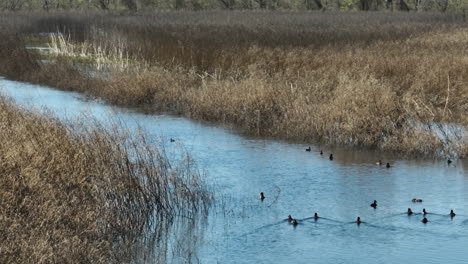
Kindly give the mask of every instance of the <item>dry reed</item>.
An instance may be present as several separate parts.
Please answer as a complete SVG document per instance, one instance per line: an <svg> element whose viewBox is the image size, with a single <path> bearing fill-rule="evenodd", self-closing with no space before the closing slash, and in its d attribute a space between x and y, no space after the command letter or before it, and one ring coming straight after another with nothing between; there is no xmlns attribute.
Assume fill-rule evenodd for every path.
<svg viewBox="0 0 468 264"><path fill-rule="evenodd" d="M0 128L2 132L0 139L0 227L0 263L130 263L135 256L135 247L148 236L164 237L165 230L179 217L195 219L206 214L211 198L190 157L186 154L177 161L169 160L162 146L151 144L143 134L132 135L116 126L110 128L87 122L78 122L65 124L50 116L44 117L16 107L4 98L0 98ZM168 249L158 248L163 253Z"/></svg>
<svg viewBox="0 0 468 264"><path fill-rule="evenodd" d="M359 147L363 146L408 153L439 154L454 156L466 156L466 136L461 138L456 148L446 144L453 138L438 138L435 131L418 129L418 124L453 123L468 126L467 49L468 32L461 16L434 13L412 14L376 12L372 13L294 12L208 12L161 12L131 16L92 14L63 14L24 16L42 23L17 26L19 32L37 32L67 27L74 43L90 43L96 46L110 47L117 41L132 60L143 61L147 68L126 74L118 73L105 81L86 78L76 72L77 67L64 67L71 64L58 59L59 67L51 65L41 68L42 73L30 79L65 89L73 89L101 97L113 103L175 112L194 118L231 124L250 134ZM72 85L53 76L58 70Z"/></svg>

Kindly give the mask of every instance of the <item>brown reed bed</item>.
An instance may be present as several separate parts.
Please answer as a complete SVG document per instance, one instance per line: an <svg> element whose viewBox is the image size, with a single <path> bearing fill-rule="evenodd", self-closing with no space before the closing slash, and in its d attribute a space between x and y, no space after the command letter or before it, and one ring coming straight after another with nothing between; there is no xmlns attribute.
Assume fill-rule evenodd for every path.
<svg viewBox="0 0 468 264"><path fill-rule="evenodd" d="M112 77L105 80L86 77L78 72L69 58L58 56L56 65L44 65L24 76L28 79L65 89L76 90L101 97L112 103L173 112L193 118L230 124L249 134L357 147L368 147L401 152L434 155L466 156L466 137L451 134L449 138L437 138L433 131L420 129L419 124L453 123L468 126L468 106L467 41L468 31L461 15L432 13L413 14L381 12L359 13L307 12L234 12L205 11L201 12L160 12L127 16L108 14L9 14L14 17L23 16L38 23L23 23L15 27L18 32L37 32L61 30L71 36L71 42L77 44L85 42L104 48L110 54L117 43L132 60L144 63L144 69L110 72ZM456 147L447 143L457 140Z"/></svg>
<svg viewBox="0 0 468 264"><path fill-rule="evenodd" d="M65 124L51 116L44 117L19 108L1 96L0 101L0 174L2 179L0 183L0 263L130 263L134 257L142 257L142 248L135 250L141 243L161 239L166 243L168 227L180 217L195 219L206 214L211 198L190 156L186 153L176 161L170 160L166 154L163 146L148 142L144 134L131 135L117 125L111 128L87 121ZM162 254L168 250L157 243L156 247Z"/></svg>

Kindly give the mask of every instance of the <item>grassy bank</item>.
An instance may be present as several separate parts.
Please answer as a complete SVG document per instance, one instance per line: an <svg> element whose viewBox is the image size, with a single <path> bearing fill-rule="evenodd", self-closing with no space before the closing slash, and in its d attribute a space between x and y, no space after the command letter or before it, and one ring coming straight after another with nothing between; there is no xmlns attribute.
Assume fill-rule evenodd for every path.
<svg viewBox="0 0 468 264"><path fill-rule="evenodd" d="M468 65L467 55L468 30L461 16L433 13L416 14L375 12L370 13L294 12L163 12L125 16L106 14L9 14L11 21L27 21L12 25L21 33L60 31L70 36L69 45L94 47L110 58L122 53L131 63L123 67L106 69L106 79L90 78L77 70L78 52L55 56L56 64L39 66L25 74L11 73L17 77L66 89L76 90L103 98L111 103L141 107L158 111L170 111L197 119L231 124L249 134L303 141L431 155L467 156L468 150L466 138L452 133L443 138L436 137L434 129L440 123L468 124ZM421 125L429 127L433 129L421 129Z"/></svg>
<svg viewBox="0 0 468 264"><path fill-rule="evenodd" d="M158 241L158 237L167 239L166 228L180 216L195 218L199 214L203 215L210 201L210 197L199 174L188 157L177 162L168 159L162 147L148 143L143 135L136 137L129 137L126 132L116 127L111 129L83 123L64 124L52 117L43 117L18 108L0 97L0 127L2 134L0 141L0 263L130 263L135 256L136 249L145 239ZM164 247L155 247L160 255L164 255ZM141 247L138 254L144 254Z"/></svg>

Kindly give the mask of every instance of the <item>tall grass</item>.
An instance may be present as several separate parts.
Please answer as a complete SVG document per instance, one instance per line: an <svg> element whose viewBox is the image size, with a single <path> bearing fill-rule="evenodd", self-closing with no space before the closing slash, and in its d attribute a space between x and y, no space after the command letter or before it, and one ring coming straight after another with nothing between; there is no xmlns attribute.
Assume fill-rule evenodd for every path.
<svg viewBox="0 0 468 264"><path fill-rule="evenodd" d="M17 26L19 32L38 32L67 27L72 37L69 43L88 43L97 47L112 47L117 42L132 59L142 62L146 67L127 74L117 72L105 82L86 79L71 85L46 73L58 71L52 64L42 68L44 73L35 80L61 87L89 93L117 104L138 106L155 110L171 111L194 118L234 125L246 133L297 140L360 147L369 147L409 153L438 154L465 157L467 140L463 135L455 148L446 143L456 139L436 137L436 131L420 129L420 124L451 123L468 126L468 75L466 42L468 31L461 16L433 13L414 14L377 12L367 13L300 12L211 12L160 12L130 16L94 14L12 15L24 16L39 23ZM82 78L71 69L67 74L70 81ZM59 60L61 73L66 62Z"/></svg>
<svg viewBox="0 0 468 264"><path fill-rule="evenodd" d="M169 159L162 146L149 142L143 134L132 136L117 126L110 128L86 122L65 124L52 117L43 117L18 108L5 99L0 97L0 126L2 133L0 140L0 235L0 263L130 263L135 257L135 248L142 239L167 236L168 227L180 217L196 219L206 213L211 197L190 157L186 154L177 161Z"/></svg>

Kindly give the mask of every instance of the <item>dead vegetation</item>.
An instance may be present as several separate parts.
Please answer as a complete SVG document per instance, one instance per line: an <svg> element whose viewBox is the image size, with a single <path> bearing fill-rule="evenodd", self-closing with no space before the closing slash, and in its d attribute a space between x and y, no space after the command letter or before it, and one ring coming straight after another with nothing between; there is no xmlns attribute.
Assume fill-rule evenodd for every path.
<svg viewBox="0 0 468 264"><path fill-rule="evenodd" d="M168 227L180 217L195 219L206 214L211 198L191 158L186 154L175 161L168 158L162 145L149 142L143 134L132 136L117 126L109 128L95 124L90 126L90 121L65 124L52 117L43 117L18 108L2 97L0 103L0 174L2 179L0 183L0 263L130 263L135 256L135 247L141 246L141 241L154 240L161 256L168 250L156 242L162 238L166 244ZM137 257L143 257L141 247Z"/></svg>
<svg viewBox="0 0 468 264"><path fill-rule="evenodd" d="M193 118L231 124L250 134L358 147L367 147L411 153L465 156L467 140L462 134L452 138L437 138L434 131L418 129L414 124L453 123L468 126L468 80L467 53L468 31L462 17L449 14L427 13L418 14L374 12L367 13L299 12L234 12L205 11L201 12L160 12L130 16L96 14L10 15L14 17L23 16L35 22L15 27L19 31L28 33L60 30L71 37L71 42L110 48L113 44L131 60L144 63L145 67L132 71L117 71L106 80L89 78L78 72L71 61L57 56L57 64L40 67L25 78L65 89L77 90L101 97L112 103L142 107L147 109L170 111ZM448 146L448 142L456 141L458 147Z"/></svg>

